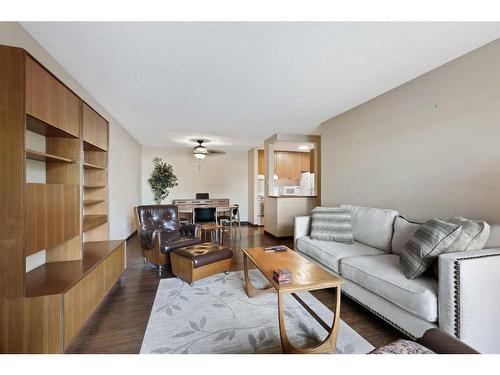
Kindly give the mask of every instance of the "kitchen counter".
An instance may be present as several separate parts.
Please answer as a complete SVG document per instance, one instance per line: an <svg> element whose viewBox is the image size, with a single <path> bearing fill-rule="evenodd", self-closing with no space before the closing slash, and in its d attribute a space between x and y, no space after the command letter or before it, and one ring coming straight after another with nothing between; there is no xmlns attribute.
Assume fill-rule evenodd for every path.
<svg viewBox="0 0 500 375"><path fill-rule="evenodd" d="M307 196L291 195L275 196L267 196L265 199L264 212L265 220L264 231L276 237L289 237L293 236L294 230L294 218L297 216L307 216L311 214L311 210L320 204L320 200L318 196Z"/></svg>
<svg viewBox="0 0 500 375"><path fill-rule="evenodd" d="M274 198L317 198L317 195L311 195L313 196L307 195L269 195L269 197Z"/></svg>

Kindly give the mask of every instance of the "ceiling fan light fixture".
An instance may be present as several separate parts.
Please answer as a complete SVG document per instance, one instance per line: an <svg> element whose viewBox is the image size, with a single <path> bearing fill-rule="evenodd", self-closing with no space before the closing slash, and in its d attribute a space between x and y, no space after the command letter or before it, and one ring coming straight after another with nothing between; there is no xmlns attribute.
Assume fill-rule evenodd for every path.
<svg viewBox="0 0 500 375"><path fill-rule="evenodd" d="M205 158L205 157L208 153L207 148L202 145L203 141L202 140L198 140L199 145L195 147L194 148L193 153L196 159L201 160Z"/></svg>

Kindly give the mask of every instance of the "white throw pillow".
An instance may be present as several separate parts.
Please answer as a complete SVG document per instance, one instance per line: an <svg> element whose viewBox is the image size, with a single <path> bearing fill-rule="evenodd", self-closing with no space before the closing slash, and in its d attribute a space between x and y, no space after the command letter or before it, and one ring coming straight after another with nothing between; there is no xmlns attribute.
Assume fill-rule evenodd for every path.
<svg viewBox="0 0 500 375"><path fill-rule="evenodd" d="M397 255L401 255L404 249L404 247L409 240L414 234L421 225L423 223L419 223L411 221L402 216L396 216L394 223L394 232L392 242L392 252Z"/></svg>
<svg viewBox="0 0 500 375"><path fill-rule="evenodd" d="M357 241L384 251L390 253L391 249L391 241L393 233L394 218L400 214L396 210L347 205L343 205L340 207L351 209L352 215L352 226L354 238Z"/></svg>

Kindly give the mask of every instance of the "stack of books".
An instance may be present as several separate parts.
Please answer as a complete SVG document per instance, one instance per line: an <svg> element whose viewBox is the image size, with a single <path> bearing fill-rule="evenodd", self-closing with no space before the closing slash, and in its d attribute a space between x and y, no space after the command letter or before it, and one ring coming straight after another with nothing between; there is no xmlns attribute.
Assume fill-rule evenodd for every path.
<svg viewBox="0 0 500 375"><path fill-rule="evenodd" d="M264 250L266 252L284 252L288 250L287 246L281 245L277 245L275 246L265 247Z"/></svg>
<svg viewBox="0 0 500 375"><path fill-rule="evenodd" d="M273 273L273 277L276 282L280 284L283 283L287 283L291 282L292 277L292 273L288 270L284 268L280 268L282 269L275 269Z"/></svg>

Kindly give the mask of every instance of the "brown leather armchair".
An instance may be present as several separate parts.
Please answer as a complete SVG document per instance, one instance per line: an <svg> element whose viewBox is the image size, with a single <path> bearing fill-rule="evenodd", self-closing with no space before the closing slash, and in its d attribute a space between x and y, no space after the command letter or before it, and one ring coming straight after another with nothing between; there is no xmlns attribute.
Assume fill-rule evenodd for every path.
<svg viewBox="0 0 500 375"><path fill-rule="evenodd" d="M162 272L163 266L170 263L170 259L169 254L172 250L201 243L201 231L199 225L192 224L186 225L180 225L177 205L147 205L135 207L135 211L137 224L137 229L141 244L145 264L148 261L158 266L159 274Z"/></svg>

